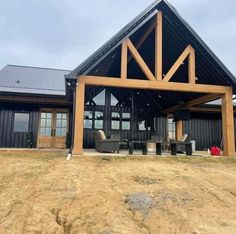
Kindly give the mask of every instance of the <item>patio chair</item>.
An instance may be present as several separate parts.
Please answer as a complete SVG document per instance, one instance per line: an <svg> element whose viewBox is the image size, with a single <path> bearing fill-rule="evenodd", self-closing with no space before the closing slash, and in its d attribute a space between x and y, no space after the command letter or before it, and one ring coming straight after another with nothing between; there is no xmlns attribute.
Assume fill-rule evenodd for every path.
<svg viewBox="0 0 236 234"><path fill-rule="evenodd" d="M171 144L174 144L172 143L176 144L176 152L181 153L186 153L188 146L189 148L189 144L192 144L190 143L190 139L188 135L189 134L184 134L180 140L176 141L171 141ZM192 149L191 150L188 150L190 152L187 152L188 154L192 154ZM192 145L191 147L192 148Z"/></svg>
<svg viewBox="0 0 236 234"><path fill-rule="evenodd" d="M100 130L96 131L95 130L94 135L95 147L96 151L101 152L99 153L106 152L113 152L117 151L118 154L119 152L119 140L111 139L107 139L105 135L104 131Z"/></svg>

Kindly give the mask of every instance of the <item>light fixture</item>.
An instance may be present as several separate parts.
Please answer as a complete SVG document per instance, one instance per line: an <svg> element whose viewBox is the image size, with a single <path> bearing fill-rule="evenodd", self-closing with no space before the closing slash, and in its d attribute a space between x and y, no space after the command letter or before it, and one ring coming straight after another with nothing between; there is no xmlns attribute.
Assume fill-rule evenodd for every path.
<svg viewBox="0 0 236 234"><path fill-rule="evenodd" d="M162 98L162 96L160 95L157 96L160 98Z"/></svg>
<svg viewBox="0 0 236 234"><path fill-rule="evenodd" d="M70 81L69 83L68 81L67 84L70 88L71 84Z"/></svg>
<svg viewBox="0 0 236 234"><path fill-rule="evenodd" d="M198 77L195 77L195 80L198 80Z"/></svg>

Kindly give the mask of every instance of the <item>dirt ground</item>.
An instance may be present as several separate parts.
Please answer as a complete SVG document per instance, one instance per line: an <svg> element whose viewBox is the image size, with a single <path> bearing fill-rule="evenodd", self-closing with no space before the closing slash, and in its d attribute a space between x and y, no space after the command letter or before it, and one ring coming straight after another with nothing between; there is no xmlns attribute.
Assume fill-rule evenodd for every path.
<svg viewBox="0 0 236 234"><path fill-rule="evenodd" d="M76 157L69 161L65 161L65 155L61 153L43 152L9 152L0 152L0 234L11 233L89 233L102 234L123 233L127 234L156 233L188 233L193 234L208 233L236 233L236 159L223 158L167 157L150 158L152 157L132 158ZM148 195L148 200L135 201L146 211L133 208L127 201L135 194ZM144 207L145 202L151 200L151 206Z"/></svg>

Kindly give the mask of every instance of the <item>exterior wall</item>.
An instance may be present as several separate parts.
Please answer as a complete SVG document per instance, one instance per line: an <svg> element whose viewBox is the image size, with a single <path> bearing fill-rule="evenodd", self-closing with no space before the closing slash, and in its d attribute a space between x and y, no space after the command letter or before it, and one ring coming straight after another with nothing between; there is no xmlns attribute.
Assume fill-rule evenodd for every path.
<svg viewBox="0 0 236 234"><path fill-rule="evenodd" d="M29 132L32 132L33 136L33 148L36 148L37 146L38 126L40 114L40 108L61 108L70 109L69 116L69 131L71 134L72 126L72 107L65 106L61 106L36 104L32 104L10 103L12 102L6 103L0 103L0 148L26 148L27 146L26 141L28 133L22 133L14 132L14 112L25 113L29 113Z"/></svg>
<svg viewBox="0 0 236 234"><path fill-rule="evenodd" d="M104 129L106 136L110 138L126 139L131 140L143 141L150 140L152 136L156 136L165 138L166 132L166 127L167 121L165 116L160 116L154 119L155 130L149 131L144 131L146 130L140 131L136 130L134 123L132 124L131 129L133 128L134 130L127 131L123 130L110 130L110 128L107 130ZM91 129L84 129L84 148L93 148L94 146L94 141L93 137L94 133L95 130ZM106 118L107 123L104 124L109 127L110 120ZM125 107L123 111L128 111Z"/></svg>
<svg viewBox="0 0 236 234"><path fill-rule="evenodd" d="M191 119L188 121L184 121L184 133L188 133L191 139L196 141L196 149L198 150L202 150L210 148L213 144L218 146L220 147L221 146L222 134L222 130L221 115L219 114L195 113L191 113Z"/></svg>
<svg viewBox="0 0 236 234"><path fill-rule="evenodd" d="M15 104L8 103L6 104L0 103L0 147L13 148L24 148L26 147L26 143L27 133L18 133L14 132L14 113L17 112L25 112L30 114L29 119L29 132L33 132L33 147L36 147L37 137L38 126L39 114L39 108L31 105Z"/></svg>
<svg viewBox="0 0 236 234"><path fill-rule="evenodd" d="M26 112L30 114L29 125L29 132L33 132L33 147L36 147L38 130L39 115L39 111L42 106L40 105L32 104L0 103L0 147L19 148L26 148L26 141L27 133L14 133L14 112ZM184 121L184 133L188 133L191 139L196 141L196 149L201 150L209 148L213 143L219 146L221 145L222 137L221 114L191 113L191 119L188 121ZM154 119L154 130L150 131L138 131L134 125L130 128L134 129L129 131L121 130L110 130L109 126L110 120L107 115L104 121L106 121L105 126L105 132L107 136L112 138L140 140L149 140L154 135L162 138L166 138L167 120L166 116L159 116ZM84 148L94 148L94 143L93 136L94 130L86 129L84 131ZM70 107L70 116L69 120L70 132L72 131L72 112ZM130 110L124 107L124 111L128 111ZM236 116L235 119L234 117L236 127ZM43 107L49 107L48 105Z"/></svg>

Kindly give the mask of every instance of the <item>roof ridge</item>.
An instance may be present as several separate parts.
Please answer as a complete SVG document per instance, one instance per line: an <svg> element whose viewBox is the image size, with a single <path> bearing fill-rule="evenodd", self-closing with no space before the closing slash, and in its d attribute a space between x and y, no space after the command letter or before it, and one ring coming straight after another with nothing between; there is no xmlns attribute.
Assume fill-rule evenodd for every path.
<svg viewBox="0 0 236 234"><path fill-rule="evenodd" d="M73 70L63 69L54 68L44 67L31 66L23 65L18 65L12 64L8 64L5 66L19 67L32 68L37 69L52 70L67 71L69 72Z"/></svg>

